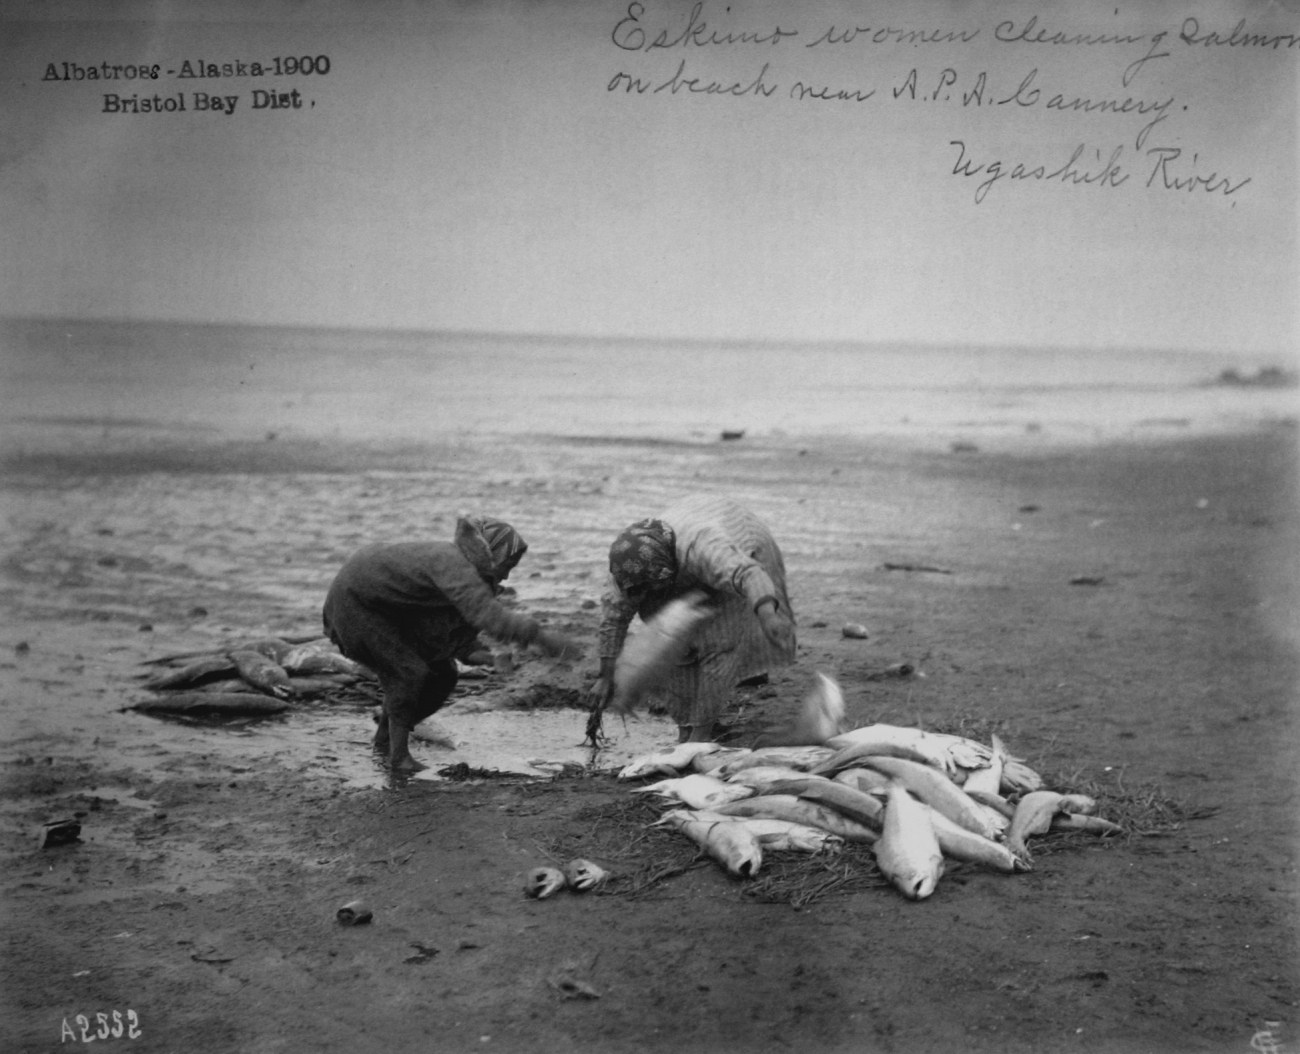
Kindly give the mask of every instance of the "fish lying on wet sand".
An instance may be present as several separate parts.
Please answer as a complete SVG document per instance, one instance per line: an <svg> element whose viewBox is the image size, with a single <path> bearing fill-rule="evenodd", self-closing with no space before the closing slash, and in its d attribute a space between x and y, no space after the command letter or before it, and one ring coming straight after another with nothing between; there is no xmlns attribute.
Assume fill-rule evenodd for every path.
<svg viewBox="0 0 1300 1054"><path fill-rule="evenodd" d="M805 800L828 806L855 822L876 830L882 828L884 805L880 798L826 778L809 775L772 783L769 789L770 793L795 795Z"/></svg>
<svg viewBox="0 0 1300 1054"><path fill-rule="evenodd" d="M844 843L843 838L828 831L794 821L765 817L738 817L709 810L696 812L695 818L705 821L731 821L740 823L757 838L764 850L816 853L838 851Z"/></svg>
<svg viewBox="0 0 1300 1054"><path fill-rule="evenodd" d="M753 795L754 789L743 784L725 782L710 776L694 773L686 776L671 778L633 789L631 793L652 793L681 802L695 809L705 809Z"/></svg>
<svg viewBox="0 0 1300 1054"><path fill-rule="evenodd" d="M874 847L877 864L882 872L904 896L914 900L924 899L933 892L944 870L944 859L928 813L901 785L893 785L888 793L881 836Z"/></svg>
<svg viewBox="0 0 1300 1054"><path fill-rule="evenodd" d="M1027 862L1032 859L1026 843L1030 836L1048 832L1057 813L1061 811L1062 793L1041 790L1027 793L1018 803L1006 837L1007 844L1013 853Z"/></svg>
<svg viewBox="0 0 1300 1054"><path fill-rule="evenodd" d="M745 799L718 806L714 811L724 815L742 818L761 818L787 821L829 832L849 842L872 844L878 837L878 832L863 824L850 819L836 810L825 805L789 794L772 794Z"/></svg>
<svg viewBox="0 0 1300 1054"><path fill-rule="evenodd" d="M1079 830L1104 836L1123 833L1123 827L1117 824L1097 816L1067 812L1059 812L1051 818L1051 829Z"/></svg>
<svg viewBox="0 0 1300 1054"><path fill-rule="evenodd" d="M254 648L231 651L230 657L244 680L260 690L280 698L288 698L295 694L292 682L284 668Z"/></svg>
<svg viewBox="0 0 1300 1054"><path fill-rule="evenodd" d="M720 744L709 742L687 742L664 748L636 758L619 771L618 779L627 780L655 775L673 776L693 767L698 756L715 753L723 749Z"/></svg>
<svg viewBox="0 0 1300 1054"><path fill-rule="evenodd" d="M144 682L144 686L152 690L160 690L193 686L207 679L237 673L237 667L227 654L205 656L178 669L153 675Z"/></svg>
<svg viewBox="0 0 1300 1054"><path fill-rule="evenodd" d="M990 756L989 748L973 740L949 734L927 732L917 729L878 723L850 730L826 741L825 745L843 753L825 764L844 768L854 763L854 758L873 755L900 757L930 765L953 776L958 767L975 768L987 764Z"/></svg>
<svg viewBox="0 0 1300 1054"><path fill-rule="evenodd" d="M688 837L727 869L730 873L739 877L754 877L762 867L763 856L761 844L756 835L737 820L700 820L689 810L672 810L664 814L657 823L673 828Z"/></svg>
<svg viewBox="0 0 1300 1054"><path fill-rule="evenodd" d="M778 765L806 772L834 754L829 748L814 746L765 747L752 749L745 754L730 759L713 771L716 776L727 780L744 769L767 765Z"/></svg>
<svg viewBox="0 0 1300 1054"><path fill-rule="evenodd" d="M881 772L899 783L921 800L956 823L989 839L996 839L1000 831L1000 824L996 823L988 810L975 801L943 773L929 766L899 758L874 756L861 759L861 765Z"/></svg>

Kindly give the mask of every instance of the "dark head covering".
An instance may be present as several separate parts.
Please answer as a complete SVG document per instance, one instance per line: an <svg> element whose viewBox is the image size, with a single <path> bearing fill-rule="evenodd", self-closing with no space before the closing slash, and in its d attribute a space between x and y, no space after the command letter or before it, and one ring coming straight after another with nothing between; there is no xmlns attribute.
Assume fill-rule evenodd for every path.
<svg viewBox="0 0 1300 1054"><path fill-rule="evenodd" d="M489 517L469 516L458 518L454 542L483 578L497 581L504 579L527 551L527 544L513 527L503 521Z"/></svg>
<svg viewBox="0 0 1300 1054"><path fill-rule="evenodd" d="M622 592L659 592L670 587L676 576L677 570L674 531L659 519L645 519L632 524L617 537L610 550L610 570L615 583Z"/></svg>

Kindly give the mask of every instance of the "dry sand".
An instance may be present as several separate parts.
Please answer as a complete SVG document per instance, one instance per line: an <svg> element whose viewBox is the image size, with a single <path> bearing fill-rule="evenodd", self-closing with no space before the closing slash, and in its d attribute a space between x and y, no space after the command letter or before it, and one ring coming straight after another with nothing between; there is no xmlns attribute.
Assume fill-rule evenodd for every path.
<svg viewBox="0 0 1300 1054"><path fill-rule="evenodd" d="M469 436L443 443L132 441L14 454L4 466L3 772L4 1019L0 1050L45 1052L108 1029L114 1049L167 1052L620 1051L1248 1051L1265 1031L1289 1050L1299 1043L1296 902L1296 464L1294 427L1278 422L1232 435L973 452L857 439L760 437L733 443ZM729 720L739 741L788 717L816 668L840 678L852 719L998 731L1014 750L1052 777L1176 803L1171 823L1111 840L1075 839L1039 856L1034 873L1011 878L958 867L919 905L878 884L831 894L800 910L756 898L714 866L694 867L640 895L523 897L524 871L575 847L626 868L599 822L629 797L611 778L385 785L367 752L368 714L309 707L282 719L198 725L119 712L137 693L142 660L252 635L315 633L323 591L342 560L364 541L449 535L456 512L474 508L515 522L532 546L514 578L521 606L593 644L604 551L617 528L695 489L731 494L767 519L784 549L800 626L799 663L765 688L741 690ZM571 701L593 666L589 659L566 670L536 657L473 693L530 707ZM32 834L45 819L84 811L82 842L40 852ZM374 907L373 925L341 928L334 909L360 895ZM871 675L903 660L925 675L896 681ZM113 1038L114 1015L132 1012L140 1036ZM846 620L867 625L868 641L842 638ZM937 566L951 573L884 570L884 563ZM600 998L577 998L565 978L587 982Z"/></svg>

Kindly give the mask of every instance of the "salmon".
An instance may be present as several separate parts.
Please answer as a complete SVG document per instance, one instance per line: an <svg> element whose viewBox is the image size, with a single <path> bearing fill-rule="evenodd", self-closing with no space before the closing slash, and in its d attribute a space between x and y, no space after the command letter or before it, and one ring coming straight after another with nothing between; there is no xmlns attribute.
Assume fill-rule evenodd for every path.
<svg viewBox="0 0 1300 1054"><path fill-rule="evenodd" d="M941 849L945 856L956 860L973 863L1004 873L1013 873L1031 870L1029 862L1018 857L1003 843L988 839L955 823L942 814L928 806L922 806L928 810L932 827Z"/></svg>
<svg viewBox="0 0 1300 1054"><path fill-rule="evenodd" d="M962 788L969 794L976 792L995 795L1000 793L1003 769L1007 754L1005 748L998 736L992 735L991 740L992 747L989 763L985 766L968 771Z"/></svg>
<svg viewBox="0 0 1300 1054"><path fill-rule="evenodd" d="M1059 812L1051 818L1051 829L1080 830L1104 836L1123 833L1123 828L1119 825L1097 816L1067 812Z"/></svg>
<svg viewBox="0 0 1300 1054"><path fill-rule="evenodd" d="M942 773L929 766L899 758L874 756L862 759L862 765L885 774L954 822L989 839L996 839L1000 829L986 809L977 803L950 779Z"/></svg>
<svg viewBox="0 0 1300 1054"><path fill-rule="evenodd" d="M750 753L750 748L730 748L724 747L712 752L697 754L692 760L690 768L693 771L705 774L716 773L716 770L731 761Z"/></svg>
<svg viewBox="0 0 1300 1054"><path fill-rule="evenodd" d="M769 788L772 793L795 795L805 800L826 805L859 824L878 830L882 827L884 806L879 798L825 778L812 775L773 783Z"/></svg>
<svg viewBox="0 0 1300 1054"><path fill-rule="evenodd" d="M815 780L830 782L826 777L818 776L814 777L795 769L783 766L763 765L741 770L725 782L749 786L757 793L769 793L771 787L785 780Z"/></svg>
<svg viewBox="0 0 1300 1054"><path fill-rule="evenodd" d="M658 822L674 829L687 836L734 875L741 877L755 877L762 865L763 856L761 844L756 835L737 820L701 820L690 810L673 810L665 814Z"/></svg>
<svg viewBox="0 0 1300 1054"><path fill-rule="evenodd" d="M833 780L868 794L879 792L882 794L886 792L891 781L889 777L882 773L875 770L861 767L854 767L837 772Z"/></svg>
<svg viewBox="0 0 1300 1054"><path fill-rule="evenodd" d="M841 733L826 741L825 745L843 753L826 762L826 771L833 772L854 763L855 759L873 755L898 757L928 765L954 776L959 766L974 768L987 763L990 752L984 745L960 736L926 732L919 729L877 723Z"/></svg>
<svg viewBox="0 0 1300 1054"><path fill-rule="evenodd" d="M283 712L289 708L289 704L279 699L270 698L258 692L218 692L191 691L170 693L134 704L126 708L146 713L187 713L235 715L272 714Z"/></svg>
<svg viewBox="0 0 1300 1054"><path fill-rule="evenodd" d="M183 667L155 675L144 682L145 687L156 690L193 686L205 680L237 672L236 664L226 654L203 657Z"/></svg>
<svg viewBox="0 0 1300 1054"><path fill-rule="evenodd" d="M628 638L617 660L614 673L614 692L609 708L616 713L631 713L647 693L660 685L675 666L681 663L690 649L696 631L715 614L703 592L696 591L671 600L642 627L641 631Z"/></svg>
<svg viewBox="0 0 1300 1054"><path fill-rule="evenodd" d="M633 793L653 793L682 802L693 809L704 809L754 795L753 788L740 784L728 783L711 776L699 774L691 774L686 776L662 780L656 783L633 789Z"/></svg>
<svg viewBox="0 0 1300 1054"><path fill-rule="evenodd" d="M654 775L674 776L685 770L694 766L695 759L700 755L715 753L723 749L718 743L689 742L666 747L635 759L618 772L618 778L625 780Z"/></svg>
<svg viewBox="0 0 1300 1054"><path fill-rule="evenodd" d="M700 820L728 820L740 823L758 839L760 845L764 850L805 852L812 853L838 851L845 839L825 830L797 822L766 817L737 817L712 811L701 811L696 814Z"/></svg>
<svg viewBox="0 0 1300 1054"><path fill-rule="evenodd" d="M718 806L714 811L726 816L781 820L819 829L835 835L849 842L872 843L878 838L878 832L865 825L852 820L830 807L789 794L774 794L754 797Z"/></svg>
<svg viewBox="0 0 1300 1054"><path fill-rule="evenodd" d="M824 746L805 746L763 747L750 750L747 754L730 759L714 772L721 778L726 779L747 768L769 765L776 765L804 771L814 768L831 756L834 752Z"/></svg>
<svg viewBox="0 0 1300 1054"><path fill-rule="evenodd" d="M914 900L924 899L933 892L944 870L944 858L930 819L930 813L898 783L889 789L881 835L874 848L877 864L882 872L904 896Z"/></svg>
<svg viewBox="0 0 1300 1054"><path fill-rule="evenodd" d="M293 649L284 656L280 664L287 672L302 674L347 674L364 679L366 671L364 667L334 650L312 645L304 645Z"/></svg>
<svg viewBox="0 0 1300 1054"><path fill-rule="evenodd" d="M1045 833L1050 830L1053 819L1061 809L1062 794L1041 790L1028 793L1018 802L1006 839L1009 849L1024 861L1028 862L1032 859L1025 841L1032 835Z"/></svg>
<svg viewBox="0 0 1300 1054"><path fill-rule="evenodd" d="M262 691L278 698L288 698L294 694L294 688L286 671L276 662L255 649L231 651L230 658L235 664L242 678L250 684Z"/></svg>
<svg viewBox="0 0 1300 1054"><path fill-rule="evenodd" d="M1027 793L1042 790L1045 782L1037 772L1026 765L1022 759L1009 756L1004 761L1001 790L1005 793Z"/></svg>

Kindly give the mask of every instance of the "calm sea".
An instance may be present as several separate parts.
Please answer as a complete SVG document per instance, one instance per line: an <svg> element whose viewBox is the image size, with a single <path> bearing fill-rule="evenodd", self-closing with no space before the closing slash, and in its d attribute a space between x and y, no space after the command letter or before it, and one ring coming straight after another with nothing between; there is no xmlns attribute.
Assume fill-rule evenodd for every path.
<svg viewBox="0 0 1300 1054"><path fill-rule="evenodd" d="M767 344L551 338L131 322L0 321L0 421L7 439L52 429L106 434L114 429L246 438L267 435L417 441L455 434L498 433L715 439L725 429L753 435L846 434L928 438L958 434L981 438L1029 434L1080 441L1164 430L1224 430L1295 414L1295 392L1212 384L1225 368L1247 375L1264 366L1293 364L1254 360L1226 351L1220 356L1177 352Z"/></svg>

